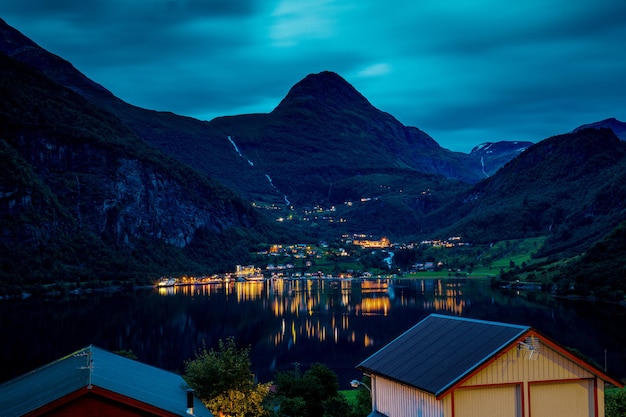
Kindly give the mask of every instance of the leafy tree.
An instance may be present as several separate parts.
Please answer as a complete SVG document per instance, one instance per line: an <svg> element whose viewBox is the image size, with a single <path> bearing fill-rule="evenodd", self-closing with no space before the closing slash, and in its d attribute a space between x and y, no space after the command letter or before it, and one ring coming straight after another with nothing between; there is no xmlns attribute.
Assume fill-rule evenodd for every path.
<svg viewBox="0 0 626 417"><path fill-rule="evenodd" d="M197 352L195 359L187 361L185 365L185 380L196 392L198 396L213 414L221 416L245 417L270 415L268 411L264 406L264 402L268 395L270 384L260 384L254 382L254 376L250 370L251 363L249 358L250 348L237 349L234 338L230 337L224 341L220 340L218 350L207 350L205 346Z"/></svg>
<svg viewBox="0 0 626 417"><path fill-rule="evenodd" d="M301 397L287 397L281 399L278 411L278 417L290 417L303 416L308 415L307 406L307 402Z"/></svg>
<svg viewBox="0 0 626 417"><path fill-rule="evenodd" d="M279 417L318 417L322 416L331 417L348 415L350 411L350 406L345 398L339 394L339 387L337 375L325 365L316 363L302 375L298 364L295 365L292 371L279 372L276 376L277 392L280 405L278 411Z"/></svg>
<svg viewBox="0 0 626 417"><path fill-rule="evenodd" d="M626 416L626 388L619 389L615 387L614 389L610 389L605 392L605 403L606 417L621 417Z"/></svg>
<svg viewBox="0 0 626 417"><path fill-rule="evenodd" d="M354 404L351 414L352 417L365 417L371 413L372 409L372 402L371 395L369 390L363 387L359 386L358 391L356 397L356 404ZM361 382L370 388L371 382L370 377L363 377Z"/></svg>
<svg viewBox="0 0 626 417"><path fill-rule="evenodd" d="M338 395L325 399L322 404L324 409L324 417L345 417L350 415L351 411L351 406L343 396Z"/></svg>

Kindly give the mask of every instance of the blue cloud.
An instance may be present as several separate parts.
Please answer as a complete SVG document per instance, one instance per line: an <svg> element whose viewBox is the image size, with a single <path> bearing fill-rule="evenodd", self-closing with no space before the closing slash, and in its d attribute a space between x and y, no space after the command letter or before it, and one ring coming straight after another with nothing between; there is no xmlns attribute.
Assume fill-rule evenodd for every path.
<svg viewBox="0 0 626 417"><path fill-rule="evenodd" d="M42 46L70 61L80 70L131 104L207 119L222 115L271 111L294 84L309 74L325 70L337 71L379 108L393 115L405 124L416 126L433 136L443 147L467 152L479 142L499 140L538 140L570 130L579 125L611 117L626 119L626 85L623 81L626 65L622 42L626 37L626 3L612 0L584 0L573 3L565 0L532 0L507 4L493 0L422 2L399 0L391 6L384 0L304 0L300 2L248 0L92 0L23 0L0 3L0 17Z"/></svg>

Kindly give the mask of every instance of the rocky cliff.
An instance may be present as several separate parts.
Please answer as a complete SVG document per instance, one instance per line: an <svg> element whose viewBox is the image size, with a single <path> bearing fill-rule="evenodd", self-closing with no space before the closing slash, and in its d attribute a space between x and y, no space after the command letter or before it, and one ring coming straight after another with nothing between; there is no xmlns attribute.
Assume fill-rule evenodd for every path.
<svg viewBox="0 0 626 417"><path fill-rule="evenodd" d="M123 263L138 263L124 274L131 274L152 269L136 258L146 255L148 245L182 251L193 242L198 230L204 235L217 236L235 229L245 229L252 233L261 220L249 205L229 190L200 173L146 145L112 115L92 105L79 95L52 81L36 70L0 54L0 149L3 167L0 177L0 231L4 272L10 275L24 272L16 264L28 264L30 255L33 266L45 259L61 280L69 265L88 273L90 268L80 256L68 255L81 252L75 245L89 245L89 252L100 251L99 257L121 257ZM195 265L199 260L189 259L189 265ZM10 255L17 248L21 256Z"/></svg>

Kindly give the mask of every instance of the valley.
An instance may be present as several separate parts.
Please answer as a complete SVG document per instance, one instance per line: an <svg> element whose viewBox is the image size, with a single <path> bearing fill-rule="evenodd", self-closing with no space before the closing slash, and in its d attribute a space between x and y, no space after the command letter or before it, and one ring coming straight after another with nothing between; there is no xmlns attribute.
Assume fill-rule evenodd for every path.
<svg viewBox="0 0 626 417"><path fill-rule="evenodd" d="M0 265L2 269L1 294L12 295L58 283L96 286L111 282L128 286L149 284L158 276L209 275L233 271L236 265L256 264L261 248L280 242L285 245L307 242L342 242L344 236L363 235L374 241L384 236L394 243L395 262L422 250L414 263L441 261L416 242L439 241L455 235L468 245L444 262L456 275L486 268L505 284L519 280L535 280L563 295L591 296L621 302L626 290L624 233L626 202L626 144L623 139L624 123L610 117L534 143L514 141L483 142L467 154L442 148L435 139L417 127L407 126L375 107L346 80L332 70L307 75L295 84L270 113L222 116L208 121L140 108L124 102L80 72L68 62L42 48L2 21L0 27L0 153L3 169L0 178ZM486 261L491 248L526 240L536 241L529 261L509 260L509 268ZM367 257L365 252L351 269L330 262L329 270L380 268L376 256L360 266ZM410 271L409 265L400 264L400 273Z"/></svg>

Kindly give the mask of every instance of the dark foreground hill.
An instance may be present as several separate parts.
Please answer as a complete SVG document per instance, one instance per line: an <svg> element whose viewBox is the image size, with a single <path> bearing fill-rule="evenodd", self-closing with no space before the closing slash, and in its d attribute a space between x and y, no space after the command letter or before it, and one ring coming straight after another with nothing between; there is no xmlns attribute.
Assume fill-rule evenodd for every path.
<svg viewBox="0 0 626 417"><path fill-rule="evenodd" d="M497 240L548 235L549 239L543 251L546 255L567 251L580 252L586 250L594 242L604 237L623 220L620 215L626 208L626 142L620 141L610 129L586 129L574 133L557 136L541 141L507 164L493 176L483 181L457 197L455 201L430 217L440 225L447 221L447 230L455 230L475 242L491 242Z"/></svg>
<svg viewBox="0 0 626 417"><path fill-rule="evenodd" d="M625 246L619 240L624 237L623 224L626 214L626 142L620 141L610 129L590 128L546 139L529 148L522 154L508 163L492 177L459 194L454 201L426 217L427 223L442 235L459 234L469 241L486 244L502 240L541 236L547 237L543 246L538 248L533 257L545 259L540 273L529 267L527 271L538 280L544 275L549 283L557 284L560 291L588 294L590 290L603 297L611 293L613 299L620 300L626 290L626 271L622 264L626 254Z"/></svg>
<svg viewBox="0 0 626 417"><path fill-rule="evenodd" d="M112 115L96 107L74 92L53 82L34 69L0 54L0 214L0 265L3 284L65 280L124 280L154 278L166 272L205 272L237 262L236 256L246 257L248 245L269 229L249 204L221 185L150 147Z"/></svg>

